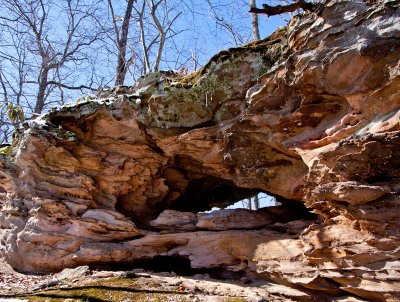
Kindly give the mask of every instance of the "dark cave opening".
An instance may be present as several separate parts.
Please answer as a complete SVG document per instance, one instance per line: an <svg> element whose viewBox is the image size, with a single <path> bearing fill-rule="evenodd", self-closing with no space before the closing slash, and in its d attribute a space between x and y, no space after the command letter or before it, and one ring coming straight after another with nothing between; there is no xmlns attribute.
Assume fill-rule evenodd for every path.
<svg viewBox="0 0 400 302"><path fill-rule="evenodd" d="M169 196L161 200L156 200L148 199L145 203L136 201L136 194L130 194L119 196L116 205L116 210L128 217L139 227L146 229L152 229L149 222L157 217L163 211L167 209L176 211L197 213L210 210L215 207L222 208L232 205L243 199L250 198L258 194L260 190L254 189L242 188L235 186L233 182L212 176L205 175L192 177L191 175L190 180L184 190L179 191L180 197L174 200L169 200ZM175 184L172 180L166 181L171 193L176 192Z"/></svg>
<svg viewBox="0 0 400 302"><path fill-rule="evenodd" d="M223 180L219 178L211 176L204 176L190 181L183 195L171 204L170 210L191 212L195 213L210 210L214 207L225 208L241 200L255 196L260 191L256 189L241 188L234 185L232 181Z"/></svg>
<svg viewBox="0 0 400 302"><path fill-rule="evenodd" d="M192 269L190 261L188 258L176 256L155 256L154 258L137 261L131 264L131 269L137 269L137 268L158 273L161 272L172 272L177 275L184 276L191 276L200 273L204 273L204 270L200 270Z"/></svg>
<svg viewBox="0 0 400 302"><path fill-rule="evenodd" d="M212 278L224 280L237 280L244 276L246 273L242 271L231 271L223 267L207 268L192 268L191 266L190 259L182 256L162 256L158 255L148 259L137 260L133 262L121 262L109 264L100 264L91 265L89 269L98 270L123 271L128 272L138 270L139 273L142 269L146 272L163 273L170 273L175 274L178 276L193 276L199 274L205 275L206 274Z"/></svg>
<svg viewBox="0 0 400 302"><path fill-rule="evenodd" d="M208 269L193 269L189 259L185 257L175 256L155 256L151 258L139 260L135 260L134 262L121 262L109 264L103 264L99 263L91 266L91 269L100 270L123 271L128 271L138 269L142 269L146 271L156 272L154 273L167 272L174 273L180 276L192 276L196 274L203 274L208 273Z"/></svg>
<svg viewBox="0 0 400 302"><path fill-rule="evenodd" d="M288 217L284 221L288 221L301 219L310 220L317 219L318 215L311 213L300 200L291 200L257 189L242 188L237 186L231 181L208 175L202 175L191 180L188 185L184 193L167 208L176 211L197 213L228 209L232 210L239 209L244 209L257 211L266 208L278 215L282 213L287 213Z"/></svg>
<svg viewBox="0 0 400 302"><path fill-rule="evenodd" d="M175 256L156 256L151 259L147 260L142 260L135 263L136 268L140 268L151 271L156 272L173 272L177 274L177 275L188 276L196 274L197 272L191 268L191 264L189 259L187 258Z"/></svg>
<svg viewBox="0 0 400 302"><path fill-rule="evenodd" d="M116 209L126 216L131 218L134 223L140 228L148 230L157 231L150 222L157 218L164 210L171 210L179 212L189 212L195 214L225 209L231 210L242 209L261 211L268 206L269 215L276 215L279 222L287 222L293 220L305 219L306 220L316 219L317 215L313 214L306 208L302 202L295 200L289 200L258 189L241 188L235 185L232 181L209 175L191 174L187 174L176 169L172 169L174 176L179 175L186 183L184 188L178 188L176 178L165 179L171 193L162 200L148 200L144 203L138 203L135 199L135 193L131 197L130 194L119 197L116 205ZM172 193L178 193L179 198L171 199Z"/></svg>

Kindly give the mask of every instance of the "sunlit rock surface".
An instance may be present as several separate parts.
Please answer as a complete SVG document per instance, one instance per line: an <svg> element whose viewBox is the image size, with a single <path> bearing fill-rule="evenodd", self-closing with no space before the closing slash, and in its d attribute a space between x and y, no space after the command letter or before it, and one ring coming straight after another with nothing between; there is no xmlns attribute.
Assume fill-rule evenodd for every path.
<svg viewBox="0 0 400 302"><path fill-rule="evenodd" d="M324 8L294 18L286 28L280 29L267 39L218 54L201 70L182 79L173 73L153 74L133 87L119 87L82 100L71 106L54 110L43 117L32 121L16 135L10 156L2 159L0 177L2 208L0 216L2 252L12 266L23 272L54 272L69 267L133 262L159 256L183 257L190 260L191 268L210 269L265 279L291 287L318 301L325 298L350 296L375 301L395 301L400 299L400 147L400 14L398 1L377 1L373 5L360 1L328 1ZM214 207L224 207L259 192L273 194L283 206L258 211L236 210L202 213Z"/></svg>

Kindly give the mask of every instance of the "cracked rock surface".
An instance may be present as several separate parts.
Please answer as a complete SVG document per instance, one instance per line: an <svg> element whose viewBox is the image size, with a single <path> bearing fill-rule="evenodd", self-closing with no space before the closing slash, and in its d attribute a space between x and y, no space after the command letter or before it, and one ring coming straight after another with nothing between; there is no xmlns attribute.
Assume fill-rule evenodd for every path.
<svg viewBox="0 0 400 302"><path fill-rule="evenodd" d="M151 74L132 87L120 86L48 113L17 132L10 156L2 158L0 170L1 204L0 220L2 253L9 264L21 272L57 272L67 267L108 265L148 260L158 257L174 257L190 261L191 268L218 271L223 276L241 275L293 288L293 292L318 300L346 296L377 301L395 301L400 299L400 196L400 6L398 1L376 1L372 4L361 1L331 1L314 12L295 17L286 28L281 28L266 39L219 53L202 69L184 78L179 78L173 73ZM283 205L255 211L234 209L202 214L214 206L224 207L263 191L274 196Z"/></svg>

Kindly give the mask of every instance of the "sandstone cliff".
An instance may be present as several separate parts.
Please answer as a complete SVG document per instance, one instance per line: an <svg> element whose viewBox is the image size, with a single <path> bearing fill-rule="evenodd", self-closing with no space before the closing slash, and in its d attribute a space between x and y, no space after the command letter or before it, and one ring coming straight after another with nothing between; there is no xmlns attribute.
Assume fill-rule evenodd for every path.
<svg viewBox="0 0 400 302"><path fill-rule="evenodd" d="M286 28L279 29L267 39L217 54L201 71L183 78L168 73L152 74L141 80L133 87L118 87L81 100L74 105L55 110L29 123L16 133L11 154L2 159L0 177L2 210L0 216L2 252L12 266L23 272L51 272L84 264L97 265L134 262L161 256L189 259L192 269L205 269L266 279L294 288L287 295L295 299L316 298L350 295L380 301L400 300L400 181L400 14L398 1L380 1L373 5L358 1L332 1L315 12L295 17ZM214 206L225 206L259 192L265 192L275 196L282 205L253 212L245 210L225 210L209 214L199 213Z"/></svg>

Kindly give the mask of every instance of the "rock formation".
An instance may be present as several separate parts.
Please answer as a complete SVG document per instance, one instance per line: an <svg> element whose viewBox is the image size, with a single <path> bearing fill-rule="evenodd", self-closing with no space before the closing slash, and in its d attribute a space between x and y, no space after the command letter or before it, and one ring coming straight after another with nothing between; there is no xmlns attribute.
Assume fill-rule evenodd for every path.
<svg viewBox="0 0 400 302"><path fill-rule="evenodd" d="M351 295L376 301L394 301L400 298L400 147L400 6L398 1L377 1L373 5L360 1L341 1L331 0L314 12L295 17L286 28L279 29L267 39L218 53L199 71L181 79L172 73L152 74L138 81L134 87L119 87L79 100L76 104L56 109L29 123L15 135L11 154L2 159L0 180L2 203L0 218L2 251L8 262L22 272L55 272L67 267L129 263L159 256L189 259L192 269L205 269L262 278L291 287L320 301L326 297ZM224 207L258 192L265 192L276 197L282 205L256 211L236 210L202 213L214 206Z"/></svg>

